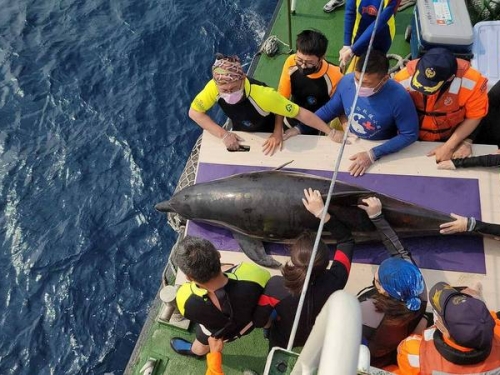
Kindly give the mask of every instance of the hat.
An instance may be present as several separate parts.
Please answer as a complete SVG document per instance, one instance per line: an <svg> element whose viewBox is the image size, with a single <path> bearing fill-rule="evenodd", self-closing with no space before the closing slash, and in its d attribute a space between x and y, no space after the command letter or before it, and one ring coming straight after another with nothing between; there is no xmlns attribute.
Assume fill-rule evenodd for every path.
<svg viewBox="0 0 500 375"><path fill-rule="evenodd" d="M486 349L491 348L494 332L495 322L484 302L467 294L462 293L448 284L443 282L439 282L431 288L429 295L430 302L436 312L441 318L451 337L456 343L467 348L480 349Z"/></svg>
<svg viewBox="0 0 500 375"><path fill-rule="evenodd" d="M457 61L455 56L448 50L444 48L434 48L430 50L419 59L416 66L416 70L410 82L412 88L417 91L425 95L430 95L435 93L441 88L443 84L457 72Z"/></svg>
<svg viewBox="0 0 500 375"><path fill-rule="evenodd" d="M424 290L424 283L422 275L419 269L414 264L399 257L393 257L382 262L378 270L378 278L380 284L389 296L405 303L406 307L412 311L416 311L420 309L421 303L419 296Z"/></svg>
<svg viewBox="0 0 500 375"><path fill-rule="evenodd" d="M212 68L212 72L213 78L216 83L220 85L228 83L242 80L245 76L241 65L240 60L237 56L225 56L221 54L216 54L216 59L214 63Z"/></svg>

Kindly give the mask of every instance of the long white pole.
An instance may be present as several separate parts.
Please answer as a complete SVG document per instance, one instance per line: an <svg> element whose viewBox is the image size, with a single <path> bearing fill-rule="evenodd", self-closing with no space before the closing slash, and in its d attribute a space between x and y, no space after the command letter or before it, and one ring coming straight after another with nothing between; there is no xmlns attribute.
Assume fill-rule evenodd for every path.
<svg viewBox="0 0 500 375"><path fill-rule="evenodd" d="M301 293L290 336L287 346L287 350L292 351L293 346L300 318L312 271L313 266L324 225L327 210L325 209L322 213L321 218L310 259L303 287ZM349 131L345 131L343 140L337 156L333 175L325 204L325 207L329 207L332 195L338 175L338 171ZM379 17L384 5L384 0L381 0L377 15L374 22L374 26L369 43L364 63L362 68L359 82L363 82L364 75L374 39L376 33ZM348 129L350 129L359 94L360 84L357 88L348 121Z"/></svg>

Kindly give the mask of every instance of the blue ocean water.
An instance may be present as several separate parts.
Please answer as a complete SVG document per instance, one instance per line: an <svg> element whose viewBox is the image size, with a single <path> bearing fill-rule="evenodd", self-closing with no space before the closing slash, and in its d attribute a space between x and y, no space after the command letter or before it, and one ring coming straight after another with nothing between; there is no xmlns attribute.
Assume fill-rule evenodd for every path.
<svg viewBox="0 0 500 375"><path fill-rule="evenodd" d="M192 146L201 132L186 116L190 101L208 80L215 52L238 54L248 65L262 39L277 1L225 0L165 0L161 1L103 0L76 1L72 0L0 0L0 244L0 374L122 374L160 283L161 274L175 236L162 215L153 210L154 203L169 197L173 191Z"/></svg>

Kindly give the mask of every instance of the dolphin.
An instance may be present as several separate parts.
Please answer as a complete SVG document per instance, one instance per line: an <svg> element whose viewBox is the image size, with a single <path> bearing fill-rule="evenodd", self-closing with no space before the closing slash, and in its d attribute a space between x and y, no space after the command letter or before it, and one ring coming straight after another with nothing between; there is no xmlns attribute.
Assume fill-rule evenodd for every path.
<svg viewBox="0 0 500 375"><path fill-rule="evenodd" d="M329 179L302 173L282 170L272 170L237 174L208 182L200 183L187 187L176 193L170 199L157 204L154 208L161 212L175 212L187 219L210 224L230 229L246 255L258 264L268 267L279 267L280 263L265 252L261 241L285 243L292 243L304 230L317 231L318 219L308 212L302 204L303 190L310 187L315 190L319 190L325 200L330 186ZM439 225L454 219L450 215L401 200L358 186L336 180L328 211L344 222L351 230L356 243L363 243L381 240L375 227L364 211L357 207L361 200L370 196L376 196L381 200L385 217L400 238L439 235ZM329 232L323 232L322 239L328 243L335 243Z"/></svg>

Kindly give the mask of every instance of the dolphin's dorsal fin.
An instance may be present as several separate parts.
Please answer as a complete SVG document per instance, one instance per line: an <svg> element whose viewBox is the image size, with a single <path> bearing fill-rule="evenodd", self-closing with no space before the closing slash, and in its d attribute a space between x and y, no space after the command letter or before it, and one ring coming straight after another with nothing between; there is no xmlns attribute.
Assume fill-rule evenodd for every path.
<svg viewBox="0 0 500 375"><path fill-rule="evenodd" d="M280 170L286 166L294 162L294 160L292 160L290 161L285 163L275 168L274 170Z"/></svg>

